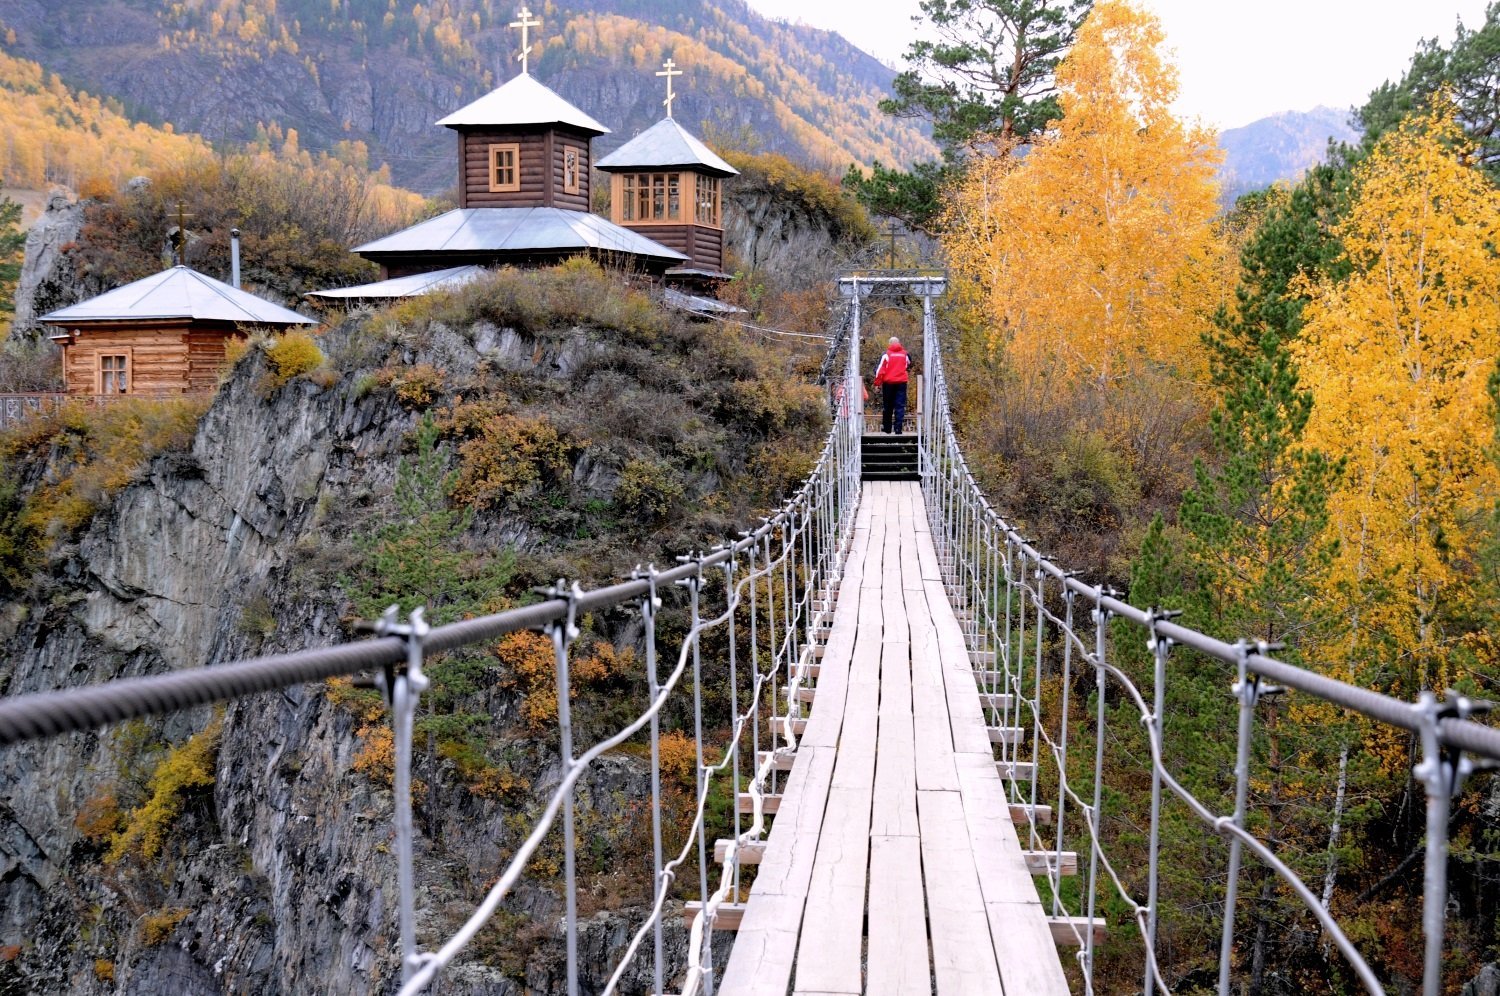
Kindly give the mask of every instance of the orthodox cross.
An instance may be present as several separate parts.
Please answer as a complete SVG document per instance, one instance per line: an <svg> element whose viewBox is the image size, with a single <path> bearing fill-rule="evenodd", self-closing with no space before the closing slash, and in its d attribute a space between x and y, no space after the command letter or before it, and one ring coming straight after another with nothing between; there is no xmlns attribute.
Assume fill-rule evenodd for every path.
<svg viewBox="0 0 1500 996"><path fill-rule="evenodd" d="M519 21L511 22L508 26L512 28L520 28L522 45L521 51L518 58L522 65L522 74L529 74L528 60L531 44L529 38L529 30L533 27L539 27L542 22L537 19L533 19L533 13L524 5L518 13Z"/></svg>
<svg viewBox="0 0 1500 996"><path fill-rule="evenodd" d="M676 69L675 61L669 59L663 64L664 71L656 72L656 76L666 78L667 94L665 101L666 113L667 118L672 118L672 104L675 98L672 82L674 77L683 75L683 71Z"/></svg>
<svg viewBox="0 0 1500 996"><path fill-rule="evenodd" d="M185 218L193 215L189 212L185 212L185 204L180 199L177 203L177 225L176 230L172 237L175 249L176 261L177 265L185 265L185 253L188 240L185 225Z"/></svg>
<svg viewBox="0 0 1500 996"><path fill-rule="evenodd" d="M896 222L893 220L889 223L887 232L885 234L889 236L890 242L889 267L892 271L896 269L896 240L898 232Z"/></svg>

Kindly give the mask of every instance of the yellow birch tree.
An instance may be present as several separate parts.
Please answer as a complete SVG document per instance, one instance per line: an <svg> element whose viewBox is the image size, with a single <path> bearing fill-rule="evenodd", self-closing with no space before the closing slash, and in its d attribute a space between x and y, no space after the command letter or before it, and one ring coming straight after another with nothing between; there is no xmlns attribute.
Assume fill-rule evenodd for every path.
<svg viewBox="0 0 1500 996"><path fill-rule="evenodd" d="M950 200L946 243L951 262L987 323L990 348L1002 354L1012 389L1036 404L1067 403L1090 408L1113 443L1128 446L1140 461L1152 444L1150 422L1165 397L1189 395L1207 371L1200 335L1207 315L1232 285L1229 257L1216 230L1218 152L1211 132L1179 122L1169 110L1178 90L1176 69L1162 56L1163 32L1154 16L1123 0L1106 0L1095 5L1056 75L1064 117L1016 160L979 159ZM1168 421L1181 422L1181 408Z"/></svg>
<svg viewBox="0 0 1500 996"><path fill-rule="evenodd" d="M1324 281L1306 310L1307 324L1293 350L1314 403L1304 442L1346 462L1344 480L1329 498L1330 529L1340 545L1325 596L1347 626L1328 659L1349 661L1348 677L1403 697L1458 680L1452 652L1466 634L1444 625L1473 593L1473 521L1495 501L1500 475L1486 448L1493 436L1493 410L1486 386L1500 349L1500 192L1472 163L1472 147L1457 124L1451 103L1439 101L1435 109L1388 134L1355 172L1355 199L1338 233L1353 271L1343 283Z"/></svg>

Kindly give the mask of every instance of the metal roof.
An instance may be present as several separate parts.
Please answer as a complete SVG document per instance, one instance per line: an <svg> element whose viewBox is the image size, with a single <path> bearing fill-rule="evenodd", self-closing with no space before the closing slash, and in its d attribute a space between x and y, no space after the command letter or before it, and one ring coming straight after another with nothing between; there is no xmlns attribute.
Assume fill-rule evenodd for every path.
<svg viewBox="0 0 1500 996"><path fill-rule="evenodd" d="M687 256L590 213L556 208L478 208L456 209L352 250L361 255L433 252L506 252L599 250L624 253L677 262L688 260Z"/></svg>
<svg viewBox="0 0 1500 996"><path fill-rule="evenodd" d="M186 267L179 265L88 300L42 316L39 321L51 324L72 324L88 322L157 319L188 319L260 325L314 325L318 322Z"/></svg>
<svg viewBox="0 0 1500 996"><path fill-rule="evenodd" d="M563 124L600 135L610 133L609 129L528 74L523 73L486 95L439 120L438 125L449 127L538 125Z"/></svg>
<svg viewBox="0 0 1500 996"><path fill-rule="evenodd" d="M331 289L313 292L307 296L329 299L391 299L420 296L434 291L455 288L471 282L485 272L483 266L472 264L400 277L349 287Z"/></svg>
<svg viewBox="0 0 1500 996"><path fill-rule="evenodd" d="M738 171L717 155L703 143L670 118L665 118L595 164L598 169L605 171L623 171L642 168L691 167L723 176L738 175Z"/></svg>
<svg viewBox="0 0 1500 996"><path fill-rule="evenodd" d="M663 296L664 303L674 308L691 312L718 314L747 314L746 309L705 296L689 294L673 288L665 288Z"/></svg>

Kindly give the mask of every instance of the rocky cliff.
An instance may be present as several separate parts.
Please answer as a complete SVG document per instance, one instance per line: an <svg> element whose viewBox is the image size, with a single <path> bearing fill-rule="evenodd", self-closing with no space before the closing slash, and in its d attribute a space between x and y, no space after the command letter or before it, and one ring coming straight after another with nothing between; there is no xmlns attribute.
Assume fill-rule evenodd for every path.
<svg viewBox="0 0 1500 996"><path fill-rule="evenodd" d="M254 348L220 390L185 450L157 455L76 534L60 536L24 595L5 604L0 639L0 687L8 695L183 668L345 640L366 537L399 520L389 497L399 473L410 472L415 430L474 404L552 425L569 443L564 471L508 503L480 504L455 550L482 557L504 548L516 558L512 583L485 596L506 599L556 570L611 572L633 555L666 559L656 545L721 535L763 490L761 454L808 452L821 434L818 396L787 381L775 359L716 331L667 318L599 272L576 267L537 287L534 275L501 274L485 291L392 315L351 318L319 339L328 361L280 385L273 355ZM395 990L391 793L371 752L384 724L353 688L316 685L0 752L0 993L385 993ZM523 721L529 691L508 658L479 647L425 714L434 730L417 753L419 937L437 945L473 908L560 773L551 731ZM586 842L583 948L588 987L624 946L650 885L639 848L645 773L636 756L609 756L580 787L580 823ZM560 897L545 859L440 991L482 994L560 991ZM631 503L620 482L655 460L673 528L650 535L605 520ZM583 735L597 735L641 682L628 665L579 705ZM155 851L128 832L161 789L164 771L178 771L184 789ZM34 495L56 472L58 449L24 452L8 442L7 467ZM527 291L554 299L571 287L572 318L523 309ZM635 431L607 424L632 412L664 412ZM667 918L673 966L685 953L678 917ZM774 416L747 401L761 393L783 396ZM443 717L463 716L467 731L447 741ZM438 451L460 473L470 469L452 445ZM634 328L598 309L633 308ZM599 639L630 642L601 620ZM499 777L476 788L475 764ZM728 393L742 404L715 406Z"/></svg>

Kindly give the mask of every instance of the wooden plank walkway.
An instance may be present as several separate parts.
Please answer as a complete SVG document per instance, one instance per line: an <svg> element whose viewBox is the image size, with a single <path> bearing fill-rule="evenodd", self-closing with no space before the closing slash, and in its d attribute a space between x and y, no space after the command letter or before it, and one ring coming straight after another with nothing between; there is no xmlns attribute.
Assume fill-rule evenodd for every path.
<svg viewBox="0 0 1500 996"><path fill-rule="evenodd" d="M946 596L916 482L867 482L804 737L785 786L719 989L722 994L988 994L1052 996L1069 990L1005 797L962 629Z"/></svg>

